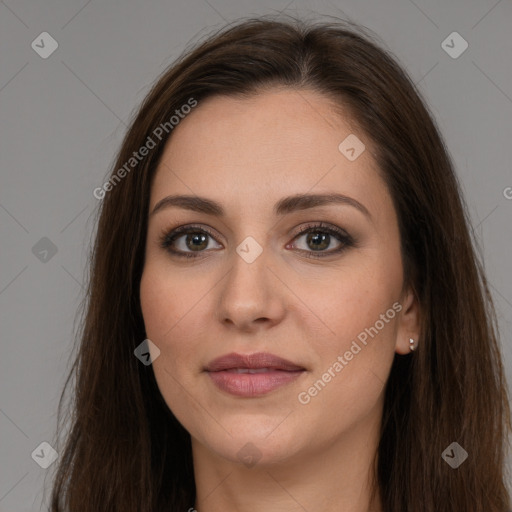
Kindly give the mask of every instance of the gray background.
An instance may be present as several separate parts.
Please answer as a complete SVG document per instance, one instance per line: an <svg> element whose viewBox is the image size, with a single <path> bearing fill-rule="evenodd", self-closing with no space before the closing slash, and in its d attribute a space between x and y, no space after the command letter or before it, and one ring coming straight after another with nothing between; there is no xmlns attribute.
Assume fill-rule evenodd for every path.
<svg viewBox="0 0 512 512"><path fill-rule="evenodd" d="M0 294L2 354L0 361L0 511L39 511L43 498L44 479L55 466L44 470L30 456L42 441L51 441L55 426L57 405L73 343L73 323L82 294L87 256L98 200L93 197L93 189L102 185L125 130L130 115L146 94L155 78L184 48L187 43L240 16L284 11L297 15L329 14L350 19L371 28L398 58L422 90L444 136L460 176L497 307L508 379L512 382L512 278L510 270L512 205L512 188L510 145L512 130L512 6L509 0L462 0L318 1L191 0L186 2L143 1L42 1L6 0L0 2L0 167L1 171L0 210L1 249ZM447 54L440 44L455 30L470 44L467 50L455 60ZM30 45L45 30L60 46L45 60ZM56 255L33 252L32 247L45 236L57 247Z"/></svg>

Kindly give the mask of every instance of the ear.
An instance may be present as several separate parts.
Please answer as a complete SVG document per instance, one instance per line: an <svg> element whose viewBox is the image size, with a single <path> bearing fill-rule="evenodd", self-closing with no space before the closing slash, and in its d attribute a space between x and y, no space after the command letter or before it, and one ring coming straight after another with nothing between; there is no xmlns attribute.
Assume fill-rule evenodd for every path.
<svg viewBox="0 0 512 512"><path fill-rule="evenodd" d="M409 289L403 296L400 302L402 306L397 322L395 352L399 354L405 355L410 353L410 338L414 339L417 348L420 335L420 311L419 302L413 290Z"/></svg>

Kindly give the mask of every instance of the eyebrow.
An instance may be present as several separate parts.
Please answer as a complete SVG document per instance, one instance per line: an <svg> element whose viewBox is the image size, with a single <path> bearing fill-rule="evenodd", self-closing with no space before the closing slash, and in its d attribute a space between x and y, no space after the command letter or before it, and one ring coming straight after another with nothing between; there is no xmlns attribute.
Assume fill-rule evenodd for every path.
<svg viewBox="0 0 512 512"><path fill-rule="evenodd" d="M360 211L372 221L372 216L365 206L353 198L348 196L336 193L328 194L298 194L282 198L274 206L274 215L281 216L302 210L333 204L338 204L352 206ZM190 195L170 195L160 200L155 206L150 215L152 216L164 209L171 207L177 207L188 210L219 217L225 217L225 211L220 203L210 199L198 196Z"/></svg>

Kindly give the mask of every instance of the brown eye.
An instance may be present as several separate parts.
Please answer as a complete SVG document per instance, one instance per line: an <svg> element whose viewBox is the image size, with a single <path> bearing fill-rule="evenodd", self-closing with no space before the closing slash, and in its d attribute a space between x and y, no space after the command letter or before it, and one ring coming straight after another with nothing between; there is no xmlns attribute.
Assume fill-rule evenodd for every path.
<svg viewBox="0 0 512 512"><path fill-rule="evenodd" d="M320 250L327 249L331 243L331 235L319 232L311 232L306 234L306 245L314 250Z"/></svg>
<svg viewBox="0 0 512 512"><path fill-rule="evenodd" d="M196 233L194 234L190 234L182 235L185 236L185 246L189 249L195 251L199 251L207 248L208 244L208 235L201 233ZM181 237L177 237L178 239Z"/></svg>
<svg viewBox="0 0 512 512"><path fill-rule="evenodd" d="M321 257L330 255L340 253L350 246L354 246L354 239L347 233L339 228L321 223L314 225L309 225L296 235L294 240L306 237L302 247L296 247L295 243L291 244L300 251L305 253L306 257ZM333 249L331 246L337 243ZM326 250L330 248L332 250Z"/></svg>
<svg viewBox="0 0 512 512"><path fill-rule="evenodd" d="M334 226L319 223L308 225L294 237L294 241L304 237L303 247L297 247L296 243L289 244L285 247L296 249L307 257L325 257L340 253L349 247L355 245L354 239L343 230ZM204 227L188 226L182 226L161 235L160 246L171 254L180 257L196 257L213 249L222 248L211 231ZM217 243L218 247L212 247L211 241Z"/></svg>
<svg viewBox="0 0 512 512"><path fill-rule="evenodd" d="M194 257L199 255L207 249L211 249L211 245L210 241L215 239L210 231L203 227L183 226L163 235L161 239L160 246L165 249L173 255L189 257Z"/></svg>

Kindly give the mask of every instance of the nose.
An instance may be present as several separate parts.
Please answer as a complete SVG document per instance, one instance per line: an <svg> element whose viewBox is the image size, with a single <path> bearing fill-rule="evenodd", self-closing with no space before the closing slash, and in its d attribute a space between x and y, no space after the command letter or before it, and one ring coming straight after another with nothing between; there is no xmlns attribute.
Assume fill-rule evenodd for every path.
<svg viewBox="0 0 512 512"><path fill-rule="evenodd" d="M222 281L220 287L220 293L217 314L220 321L227 327L238 331L251 332L263 328L269 328L281 322L286 312L286 287L280 279L276 270L269 267L270 251L265 249L251 264L247 262L237 253L233 253L233 266Z"/></svg>

